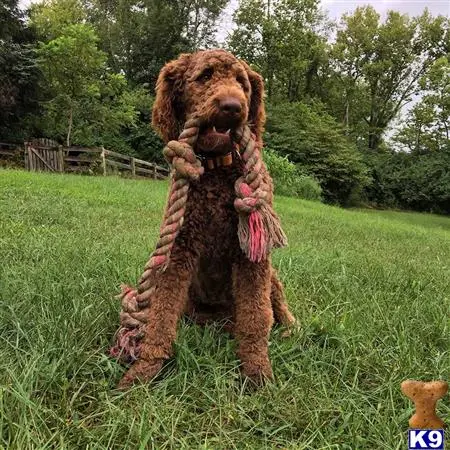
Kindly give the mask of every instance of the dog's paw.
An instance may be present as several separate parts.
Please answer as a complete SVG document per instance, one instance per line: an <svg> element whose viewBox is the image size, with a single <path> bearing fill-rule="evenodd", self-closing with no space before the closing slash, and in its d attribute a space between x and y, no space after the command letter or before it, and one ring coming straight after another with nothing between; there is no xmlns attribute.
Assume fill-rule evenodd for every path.
<svg viewBox="0 0 450 450"><path fill-rule="evenodd" d="M139 382L143 383L148 382L154 378L160 371L163 365L163 359L157 359L150 361L140 359L134 363L131 367L122 378L118 385L118 390L124 390L130 387L134 384Z"/></svg>
<svg viewBox="0 0 450 450"><path fill-rule="evenodd" d="M296 321L297 323L295 316L289 311L287 311L285 317L284 321L284 325L288 327L292 327L296 326Z"/></svg>
<svg viewBox="0 0 450 450"><path fill-rule="evenodd" d="M262 387L268 382L273 380L273 374L270 362L263 364L255 364L251 362L247 362L242 364L241 369L241 373L244 378L250 382L253 387Z"/></svg>

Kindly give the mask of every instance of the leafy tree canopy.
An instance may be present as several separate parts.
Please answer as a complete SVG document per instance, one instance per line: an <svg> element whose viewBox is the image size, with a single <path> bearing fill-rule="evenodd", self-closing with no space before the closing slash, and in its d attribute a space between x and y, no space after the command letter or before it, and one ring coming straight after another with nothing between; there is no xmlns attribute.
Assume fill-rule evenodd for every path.
<svg viewBox="0 0 450 450"><path fill-rule="evenodd" d="M113 133L121 127L134 121L135 112L126 89L127 82L123 75L110 73L106 65L106 54L97 47L98 39L93 28L85 23L65 27L59 37L41 44L38 49L39 64L47 84L49 99L43 103L45 114L41 120L41 126L50 136L65 137L66 146L70 145L74 138L77 143L92 144L97 140L93 137L98 133Z"/></svg>
<svg viewBox="0 0 450 450"><path fill-rule="evenodd" d="M422 154L430 152L447 151L450 140L450 63L448 57L440 57L426 74L420 81L420 86L422 90L422 99L410 112L406 124L396 135L396 142L403 146L399 149L406 147L410 152Z"/></svg>
<svg viewBox="0 0 450 450"><path fill-rule="evenodd" d="M331 54L344 95L347 125L349 121L348 116L355 112L349 110L350 105L360 101L359 93L362 88L366 90L368 102L365 114L356 116L353 120L357 122L365 122L367 147L372 150L377 149L381 141L383 133L402 108L420 88L419 81L433 63L446 49L449 36L449 21L442 16L432 17L427 10L419 17L413 18L394 11L389 11L385 22L381 22L379 14L370 6L357 8L353 14L343 16ZM362 112L356 108L356 113Z"/></svg>

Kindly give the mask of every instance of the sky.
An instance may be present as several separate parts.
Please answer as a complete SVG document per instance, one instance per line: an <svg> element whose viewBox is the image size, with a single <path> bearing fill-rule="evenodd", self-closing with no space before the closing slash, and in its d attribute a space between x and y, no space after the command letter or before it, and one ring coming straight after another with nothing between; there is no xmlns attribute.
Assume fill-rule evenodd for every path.
<svg viewBox="0 0 450 450"><path fill-rule="evenodd" d="M355 10L357 6L371 5L384 17L386 12L391 9L403 13L407 13L411 16L416 16L421 14L426 6L432 15L443 15L450 16L450 0L321 0L322 9L328 12L328 16L332 19L339 19L345 13ZM232 27L232 15L239 2L238 0L231 0L225 12L223 20L219 28L219 41L225 40Z"/></svg>
<svg viewBox="0 0 450 450"><path fill-rule="evenodd" d="M450 0L321 0L322 7L329 12L330 18L339 18L342 14L353 10L358 6L370 4L379 12L383 14L389 9L397 10L404 13L408 13L411 15L417 15L421 13L426 5L433 15L441 14L450 16ZM230 4L228 8L227 15L231 22L232 12L238 4L238 0L230 0ZM20 0L20 5L24 8L34 1L32 0Z"/></svg>
<svg viewBox="0 0 450 450"><path fill-rule="evenodd" d="M379 0L368 0L364 1L356 0L322 0L321 2L323 9L328 10L330 18L339 18L342 14L353 10L358 6L370 4L381 14L385 14L387 10L394 10L414 16L421 14L424 8L427 7L433 15L450 15L450 0Z"/></svg>

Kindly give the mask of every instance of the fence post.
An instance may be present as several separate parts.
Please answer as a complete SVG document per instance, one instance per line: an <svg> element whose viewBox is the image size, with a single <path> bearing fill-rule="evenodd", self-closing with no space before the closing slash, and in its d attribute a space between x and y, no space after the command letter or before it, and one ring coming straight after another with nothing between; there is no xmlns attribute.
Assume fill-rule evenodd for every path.
<svg viewBox="0 0 450 450"><path fill-rule="evenodd" d="M59 172L64 172L64 158L62 145L59 145L58 148L58 164Z"/></svg>
<svg viewBox="0 0 450 450"><path fill-rule="evenodd" d="M156 165L153 165L153 179L155 179L156 181L157 177L157 172Z"/></svg>
<svg viewBox="0 0 450 450"><path fill-rule="evenodd" d="M134 178L136 174L135 163L135 158L133 157L131 157L131 169L132 175Z"/></svg>
<svg viewBox="0 0 450 450"><path fill-rule="evenodd" d="M28 153L27 142L25 142L24 145L24 159L25 169L28 170L29 170L28 163Z"/></svg>
<svg viewBox="0 0 450 450"><path fill-rule="evenodd" d="M106 165L105 150L103 146L102 145L102 150L101 154L102 162L103 176L106 176Z"/></svg>
<svg viewBox="0 0 450 450"><path fill-rule="evenodd" d="M36 171L37 169L35 162L34 163L33 153L32 153L30 145L27 147L28 167L30 171Z"/></svg>

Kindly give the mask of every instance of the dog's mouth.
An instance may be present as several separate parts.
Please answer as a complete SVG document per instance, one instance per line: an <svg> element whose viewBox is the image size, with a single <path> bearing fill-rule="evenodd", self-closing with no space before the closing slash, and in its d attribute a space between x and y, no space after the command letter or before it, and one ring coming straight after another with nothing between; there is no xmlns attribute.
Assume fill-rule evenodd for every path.
<svg viewBox="0 0 450 450"><path fill-rule="evenodd" d="M228 153L233 150L234 140L233 141L235 127L220 126L213 124L207 124L201 127L197 141L196 149L198 153L205 154L214 154L219 155Z"/></svg>

